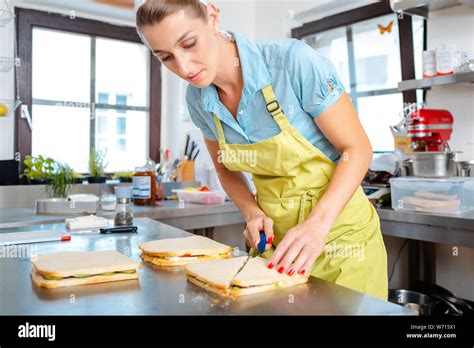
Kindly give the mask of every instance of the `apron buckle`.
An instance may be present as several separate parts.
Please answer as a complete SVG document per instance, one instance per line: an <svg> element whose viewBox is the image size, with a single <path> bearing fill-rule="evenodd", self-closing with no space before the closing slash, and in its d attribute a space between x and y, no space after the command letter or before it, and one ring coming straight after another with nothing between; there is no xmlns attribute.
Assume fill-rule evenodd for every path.
<svg viewBox="0 0 474 348"><path fill-rule="evenodd" d="M277 100L273 100L266 104L266 107L267 111L273 115L274 112L280 109L280 106ZM273 106L275 107L272 107Z"/></svg>

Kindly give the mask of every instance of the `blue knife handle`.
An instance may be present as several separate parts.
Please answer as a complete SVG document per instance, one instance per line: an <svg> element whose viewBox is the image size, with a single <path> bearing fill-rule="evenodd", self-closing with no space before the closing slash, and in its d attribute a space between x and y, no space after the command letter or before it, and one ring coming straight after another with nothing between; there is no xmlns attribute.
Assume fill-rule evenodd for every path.
<svg viewBox="0 0 474 348"><path fill-rule="evenodd" d="M261 232L260 233L260 241L257 248L258 249L258 253L261 254L264 252L266 247L267 241L265 233L263 231Z"/></svg>

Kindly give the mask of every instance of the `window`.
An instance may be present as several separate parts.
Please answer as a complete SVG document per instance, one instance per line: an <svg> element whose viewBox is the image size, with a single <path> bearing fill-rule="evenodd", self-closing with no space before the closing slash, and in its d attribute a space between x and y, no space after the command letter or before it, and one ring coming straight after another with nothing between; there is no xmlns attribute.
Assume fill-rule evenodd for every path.
<svg viewBox="0 0 474 348"><path fill-rule="evenodd" d="M351 11L339 15L348 23L334 28L332 23L341 23L341 19L335 19L338 15L319 21L308 23L293 32L295 36L300 38L330 60L334 65L357 111L362 124L370 139L374 152L394 151L394 143L389 126L399 123L405 97L398 90L398 82L402 80L402 70L401 47L399 33L399 20L396 13L392 13L387 4L380 3L375 5L368 5L364 11L359 9L359 13ZM421 57L423 49L424 25L422 18L414 17L411 21L414 51L414 63L418 77L421 67ZM417 94L418 101L422 102L423 94ZM365 18L361 17L365 13L369 14ZM354 17L351 22L350 17Z"/></svg>
<svg viewBox="0 0 474 348"><path fill-rule="evenodd" d="M41 154L71 165L76 171L87 172L87 166L90 150L97 147L106 154L107 171L131 169L143 163L146 158L147 125L145 121L148 110L148 50L144 45L116 40L99 38L40 28L33 28L33 50L32 54L33 88L33 100L32 117L34 124L32 135L32 155ZM127 129L127 120L140 126ZM95 98L91 99L91 89L96 89ZM125 139L128 139L129 146L125 147ZM68 138L72 132L75 136ZM89 105L95 105L91 110ZM133 154L127 150L134 150ZM96 122L91 124L90 119Z"/></svg>
<svg viewBox="0 0 474 348"><path fill-rule="evenodd" d="M19 69L19 93L23 102L30 107L33 127L31 131L25 119L19 119L16 129L16 150L23 158L27 155L45 155L63 163L68 163L74 170L84 173L88 172L88 162L90 151L96 149L106 153L107 172L129 170L142 165L148 157L156 161L160 138L160 114L161 82L159 61L152 57L148 49L143 45L134 28L121 27L81 18L70 19L66 16L25 9L16 9L18 25L19 56L22 63Z"/></svg>

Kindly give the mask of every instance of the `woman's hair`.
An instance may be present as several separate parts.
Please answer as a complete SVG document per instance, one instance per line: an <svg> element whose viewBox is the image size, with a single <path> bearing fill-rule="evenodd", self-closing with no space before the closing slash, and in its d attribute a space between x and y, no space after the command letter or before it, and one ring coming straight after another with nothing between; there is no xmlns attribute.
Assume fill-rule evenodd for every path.
<svg viewBox="0 0 474 348"><path fill-rule="evenodd" d="M196 18L199 18L207 22L208 14L205 5L199 0L145 0L145 2L140 5L136 13L136 23L137 29L147 25L151 25L159 22L168 16L185 9L189 9L191 14Z"/></svg>

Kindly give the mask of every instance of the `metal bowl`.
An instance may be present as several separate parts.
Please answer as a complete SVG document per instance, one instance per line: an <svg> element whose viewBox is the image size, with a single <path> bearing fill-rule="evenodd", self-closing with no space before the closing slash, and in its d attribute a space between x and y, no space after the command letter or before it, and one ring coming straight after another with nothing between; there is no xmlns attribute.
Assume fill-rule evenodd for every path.
<svg viewBox="0 0 474 348"><path fill-rule="evenodd" d="M412 160L413 175L419 177L437 178L442 177L449 177L456 176L456 168L454 159L455 157L455 152L414 152L409 155Z"/></svg>
<svg viewBox="0 0 474 348"><path fill-rule="evenodd" d="M427 315L431 315L432 307L433 309L434 300L430 297L424 294L417 292L401 289L390 289L388 297L389 301L403 306L413 310L417 312L418 314L423 316Z"/></svg>

